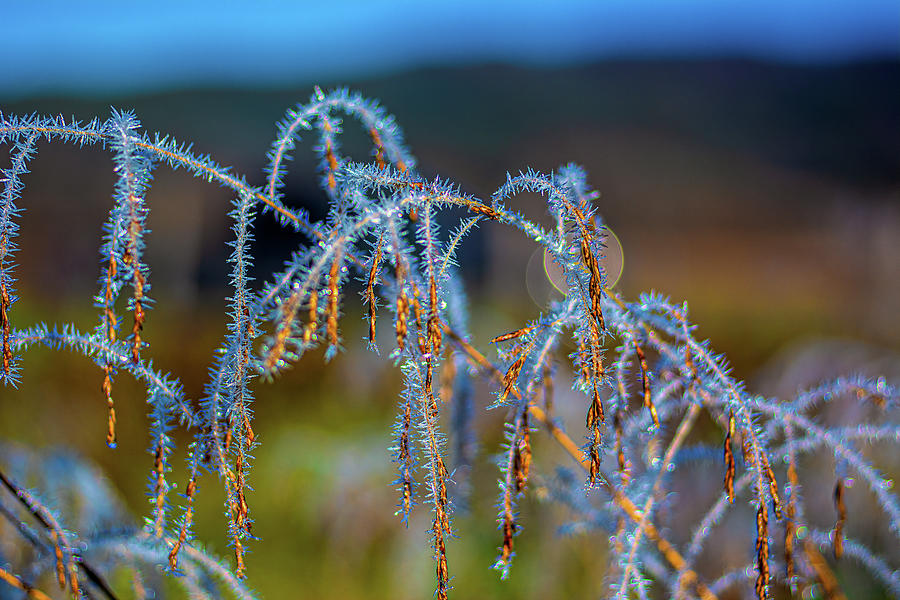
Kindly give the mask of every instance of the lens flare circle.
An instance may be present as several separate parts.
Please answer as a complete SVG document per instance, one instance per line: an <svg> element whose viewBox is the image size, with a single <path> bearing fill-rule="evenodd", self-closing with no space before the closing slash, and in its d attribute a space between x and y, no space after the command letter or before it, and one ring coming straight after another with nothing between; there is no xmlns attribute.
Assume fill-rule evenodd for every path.
<svg viewBox="0 0 900 600"><path fill-rule="evenodd" d="M613 289L620 279L624 269L624 255L622 245L618 237L611 228L604 226L603 231L604 243L606 250L600 261L600 265L606 275L608 289ZM552 255L545 249L543 253L543 267L545 276L557 291L567 296L567 287L563 269L554 259Z"/></svg>

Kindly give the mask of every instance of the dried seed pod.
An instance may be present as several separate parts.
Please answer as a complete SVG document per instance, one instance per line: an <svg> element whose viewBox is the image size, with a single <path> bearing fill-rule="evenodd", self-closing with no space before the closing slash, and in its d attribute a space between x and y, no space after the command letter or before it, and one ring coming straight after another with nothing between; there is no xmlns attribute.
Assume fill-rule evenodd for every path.
<svg viewBox="0 0 900 600"><path fill-rule="evenodd" d="M234 546L235 560L235 575L237 579L244 579L246 576L244 558L244 549L240 537L236 534L232 536L232 545Z"/></svg>
<svg viewBox="0 0 900 600"><path fill-rule="evenodd" d="M246 339L249 340L253 338L256 333L252 321L249 308L248 306L244 305L243 310L243 316L245 320L246 324ZM247 356L245 352L244 360L247 360ZM245 349L248 349L246 345L245 344Z"/></svg>
<svg viewBox="0 0 900 600"><path fill-rule="evenodd" d="M381 241L383 239L379 238L376 251L368 277L365 296L368 307L369 325L369 340L371 344L375 343L377 308L374 288L377 278L378 270L382 254ZM372 128L372 132L377 136L377 132Z"/></svg>
<svg viewBox="0 0 900 600"><path fill-rule="evenodd" d="M762 461L769 487L769 492L772 499L773 511L777 520L781 520L782 518L781 502L779 494L778 485L774 473L767 456L763 453L762 457Z"/></svg>
<svg viewBox="0 0 900 600"><path fill-rule="evenodd" d="M397 293L395 324L395 332L398 350L403 351L405 347L405 341L408 330L407 322L408 318L409 304L404 284L404 279L405 269L398 255L395 259L395 282Z"/></svg>
<svg viewBox="0 0 900 600"><path fill-rule="evenodd" d="M744 431L741 436L741 444L742 456L745 464L754 464L755 462L752 455L749 441L748 437Z"/></svg>
<svg viewBox="0 0 900 600"><path fill-rule="evenodd" d="M197 489L196 478L196 472L192 472L191 476L186 487L185 496L187 504L178 537L173 545L168 557L169 565L172 570L177 569L178 557L181 546L187 541L187 532L191 525L193 516L193 505L194 495Z"/></svg>
<svg viewBox="0 0 900 600"><path fill-rule="evenodd" d="M724 446L724 458L726 469L724 481L724 486L730 503L734 503L734 492L735 462L732 447L732 440L735 430L735 419L732 411L729 415L728 431L726 435Z"/></svg>
<svg viewBox="0 0 900 600"><path fill-rule="evenodd" d="M598 429L601 423L605 423L605 416L598 390L594 388L592 396L592 401L586 417L586 427L589 429Z"/></svg>
<svg viewBox="0 0 900 600"><path fill-rule="evenodd" d="M66 587L66 580L65 571L63 563L64 558L58 534L55 530L51 532L51 537L54 547L56 571L57 581L60 589L64 590Z"/></svg>
<svg viewBox="0 0 900 600"><path fill-rule="evenodd" d="M339 345L338 329L339 274L340 272L341 258L339 251L332 262L329 274L328 287L328 300L326 308L326 332L329 342L333 346Z"/></svg>
<svg viewBox="0 0 900 600"><path fill-rule="evenodd" d="M411 411L410 403L406 402L400 437L399 452L399 461L401 465L402 489L401 511L407 519L412 509L412 501L413 485L412 474L413 460L410 449Z"/></svg>
<svg viewBox="0 0 900 600"><path fill-rule="evenodd" d="M407 325L409 309L409 302L405 291L401 291L397 299L397 311L395 326L395 330L398 349L402 351L405 346L405 341L408 331L408 325Z"/></svg>
<svg viewBox="0 0 900 600"><path fill-rule="evenodd" d="M599 430L600 429L596 428L593 431L593 439L589 451L590 464L589 469L589 482L593 485L595 482L600 470L600 462L599 449L601 441Z"/></svg>
<svg viewBox="0 0 900 600"><path fill-rule="evenodd" d="M768 561L769 544L768 543L768 515L765 505L760 505L757 511L757 539L756 543L757 561L757 569L758 573L755 586L756 595L758 600L766 600L768 596L769 566Z"/></svg>
<svg viewBox="0 0 900 600"><path fill-rule="evenodd" d="M684 348L684 363L688 370L691 375L692 380L696 379L698 374L696 366L694 363L692 353L690 347L686 345Z"/></svg>
<svg viewBox="0 0 900 600"><path fill-rule="evenodd" d="M115 407L111 393L112 377L112 368L108 365L104 367L104 378L101 387L107 401L108 417L107 446L111 448L115 448L117 443L115 426L116 424L116 418Z"/></svg>
<svg viewBox="0 0 900 600"><path fill-rule="evenodd" d="M504 375L502 381L502 392L498 402L501 403L505 402L515 386L519 375L524 365L527 354L521 346L516 349L515 353L519 355L517 359L513 362Z"/></svg>
<svg viewBox="0 0 900 600"><path fill-rule="evenodd" d="M233 438L232 426L233 428L233 421L231 415L228 415L225 420L224 428L225 432L224 439L224 448L227 453L230 449Z"/></svg>
<svg viewBox="0 0 900 600"><path fill-rule="evenodd" d="M429 279L429 315L427 325L428 345L431 353L435 355L439 355L442 347L442 329L439 318L439 310L436 283L434 276L432 274Z"/></svg>
<svg viewBox="0 0 900 600"><path fill-rule="evenodd" d="M586 385L591 380L591 361L588 352L588 345L582 337L579 341L579 345L578 352L580 368L579 372L579 376L582 384Z"/></svg>
<svg viewBox="0 0 900 600"><path fill-rule="evenodd" d="M786 572L786 577L789 583L795 576L794 551L795 525L794 521L795 509L793 505L789 504L787 511L787 518L785 522L784 553Z"/></svg>
<svg viewBox="0 0 900 600"><path fill-rule="evenodd" d="M77 574L77 566L75 560L70 557L68 564L70 588L73 598L81 598L80 586Z"/></svg>
<svg viewBox="0 0 900 600"><path fill-rule="evenodd" d="M155 510L156 518L154 524L154 535L161 538L164 534L163 512L165 504L165 497L167 490L167 485L165 479L165 451L163 441L160 440L155 450L155 455L154 468L156 475L155 492Z"/></svg>
<svg viewBox="0 0 900 600"><path fill-rule="evenodd" d="M3 371L4 375L9 375L13 358L10 341L11 329L8 314L8 310L11 305L11 300L5 282L0 284L0 328L2 332L3 339L2 344L2 357Z"/></svg>
<svg viewBox="0 0 900 600"><path fill-rule="evenodd" d="M591 236L586 230L581 240L580 250L582 258L585 265L590 273L590 279L588 292L591 302L589 311L597 329L601 330L605 329L604 317L602 313L602 280L598 263L590 249L589 241Z"/></svg>
<svg viewBox="0 0 900 600"><path fill-rule="evenodd" d="M423 327L423 311L422 306L419 300L420 294L418 287L413 284L413 296L411 302L411 306L417 330L422 331Z"/></svg>
<svg viewBox="0 0 900 600"><path fill-rule="evenodd" d="M603 361L603 355L600 346L599 336L596 331L592 329L592 334L594 337L594 343L592 347L592 367L595 379L599 381L603 379L605 372Z"/></svg>
<svg viewBox="0 0 900 600"><path fill-rule="evenodd" d="M438 457L437 461L439 477L439 488L438 503L442 517L442 527L445 533L451 534L450 521L446 511L449 504L446 482L446 478L450 475L445 466L442 458Z"/></svg>
<svg viewBox="0 0 900 600"><path fill-rule="evenodd" d="M641 373L643 404L650 412L653 422L656 427L660 426L658 414L655 406L652 401L650 384L649 382L648 367L645 355L639 344L635 340L634 346L639 362Z"/></svg>
<svg viewBox="0 0 900 600"><path fill-rule="evenodd" d="M255 440L255 434L250 424L249 415L246 410L243 410L242 413L244 430L246 439L248 444L253 444Z"/></svg>
<svg viewBox="0 0 900 600"><path fill-rule="evenodd" d="M318 290L314 289L310 294L309 298L308 315L308 321L303 332L303 342L306 344L310 343L318 327Z"/></svg>
<svg viewBox="0 0 900 600"><path fill-rule="evenodd" d="M503 334L494 338L490 342L491 344L500 343L514 339L520 337L533 330L534 328L533 326L529 326L518 329L514 331Z"/></svg>
<svg viewBox="0 0 900 600"><path fill-rule="evenodd" d="M843 533L846 520L846 507L844 501L844 480L840 477L835 484L834 493L834 502L838 517L836 521L832 537L834 558L839 559L843 554Z"/></svg>
<svg viewBox="0 0 900 600"><path fill-rule="evenodd" d="M330 190L335 190L336 184L335 172L338 166L337 160L333 150L333 145L330 137L326 137L325 142L325 156L327 164L328 173L327 174L327 184ZM329 132L333 129L329 122L325 121L323 125L324 130Z"/></svg>
<svg viewBox="0 0 900 600"><path fill-rule="evenodd" d="M117 274L116 260L112 250L110 252L106 278L105 293L104 302L106 303L104 308L108 341L113 342L116 340L116 333L115 329L117 321L113 308L114 302L113 282Z"/></svg>
<svg viewBox="0 0 900 600"><path fill-rule="evenodd" d="M235 470L236 474L235 489L238 499L237 503L238 507L237 517L235 522L238 527L250 533L250 527L249 520L247 519L249 511L245 495L245 473L242 455L238 455L236 459Z"/></svg>
<svg viewBox="0 0 900 600"><path fill-rule="evenodd" d="M504 516L503 531L503 538L500 555L497 561L499 565L508 565L513 553L514 538L516 525L509 511L507 511Z"/></svg>
<svg viewBox="0 0 900 600"><path fill-rule="evenodd" d="M528 423L528 412L526 411L522 416L520 435L514 449L514 457L513 466L516 485L516 492L520 493L524 491L528 480L532 458L530 442L530 435Z"/></svg>
<svg viewBox="0 0 900 600"><path fill-rule="evenodd" d="M266 354L264 365L265 370L270 373L274 371L276 367L280 365L286 349L286 343L292 331L293 325L300 302L300 289L295 289L287 299L279 305L280 318L274 341ZM303 336L305 344L309 342L306 328L304 328Z"/></svg>
<svg viewBox="0 0 900 600"><path fill-rule="evenodd" d="M600 457L599 450L601 442L600 426L605 420L602 404L599 393L595 385L593 388L592 401L586 416L586 426L591 433L592 439L589 450L590 467L589 468L589 480L592 485L595 481L600 469Z"/></svg>
<svg viewBox="0 0 900 600"><path fill-rule="evenodd" d="M469 210L477 214L485 216L493 220L497 220L501 217L492 208L477 202L470 202L465 205Z"/></svg>
<svg viewBox="0 0 900 600"><path fill-rule="evenodd" d="M145 281L144 277L137 268L135 268L133 281L134 291L133 303L134 307L133 312L132 344L131 343L132 361L136 365L140 360L139 352L142 345L141 335L145 318L142 302L143 298L143 292Z"/></svg>
<svg viewBox="0 0 900 600"><path fill-rule="evenodd" d="M375 158L377 167L380 169L386 169L385 153L385 149L379 133L375 127L369 128L369 134L375 147L376 154Z"/></svg>
<svg viewBox="0 0 900 600"><path fill-rule="evenodd" d="M629 477L628 466L624 451L623 413L621 409L617 409L614 415L614 425L616 441L615 446L617 457L617 463L619 472L622 479L622 486L627 485Z"/></svg>

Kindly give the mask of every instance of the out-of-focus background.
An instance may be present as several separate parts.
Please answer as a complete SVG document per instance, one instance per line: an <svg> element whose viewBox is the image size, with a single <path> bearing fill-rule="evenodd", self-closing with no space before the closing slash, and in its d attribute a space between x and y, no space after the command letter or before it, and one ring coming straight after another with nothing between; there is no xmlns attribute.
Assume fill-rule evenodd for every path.
<svg viewBox="0 0 900 600"><path fill-rule="evenodd" d="M692 319L756 392L785 395L822 377L855 371L900 376L900 4L894 1L621 2L344 2L157 3L152 11L138 4L103 1L77 8L68 2L2 3L0 107L4 114L61 113L83 119L108 116L110 107L134 109L146 130L169 133L260 184L275 123L288 107L308 99L314 86L348 86L381 101L400 123L424 175L452 178L467 192L486 199L511 173L530 167L547 171L571 161L583 165L600 196L599 209L623 247L624 271L616 287L630 299L650 289L689 303ZM389 364L364 349L360 307L348 296L344 329L347 352L323 367L320 355L308 357L280 382L258 385L257 430L261 440L250 503L262 542L251 544L250 583L267 598L422 598L433 586L425 510L404 529L394 518L389 431L401 379ZM198 398L215 348L224 334L229 192L161 167L149 195L151 233L147 253L156 304L145 325L155 365L181 377L190 398ZM10 316L15 324L75 321L88 330L96 321L91 299L97 288L101 226L110 204L114 176L108 151L44 143L25 177L18 271L21 299ZM101 374L88 361L36 349L25 356L22 387L0 390L0 437L40 448L69 447L103 465L137 516L145 512L144 481L153 459L145 454L145 404L140 389L122 377L115 387L121 434L118 450L106 449ZM504 414L485 413L470 513L459 513L449 553L459 597L596 598L607 561L604 534L554 535L565 513L529 498L511 580L503 583L488 569L500 540L493 518L497 451ZM461 254L480 342L519 326L540 311L549 293L535 251L513 231L485 224ZM310 145L300 144L287 181L286 202L320 215L324 205ZM257 274L275 270L298 241L263 218L257 230ZM203 484L198 528L215 552L227 556L217 484ZM537 438L538 467L551 474L554 452L548 440ZM541 219L542 199L525 195L517 201L525 213ZM349 144L364 159L363 136L347 121ZM569 424L577 438L584 410L574 399Z"/></svg>

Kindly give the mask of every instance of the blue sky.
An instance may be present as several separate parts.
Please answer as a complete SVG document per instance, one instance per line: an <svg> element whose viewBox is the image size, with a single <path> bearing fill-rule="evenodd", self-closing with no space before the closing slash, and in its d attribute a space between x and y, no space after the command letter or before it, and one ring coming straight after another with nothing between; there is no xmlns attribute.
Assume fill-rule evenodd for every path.
<svg viewBox="0 0 900 600"><path fill-rule="evenodd" d="M37 93L126 92L198 85L281 86L380 74L420 66L504 61L515 64L561 65L613 57L738 56L789 62L833 63L875 56L900 58L900 3L896 0L677 0L517 1L459 0L455 2L335 0L324 2L157 1L149 11L149 3L103 1L87 2L0 0L4 30L0 42L0 97L19 97Z"/></svg>

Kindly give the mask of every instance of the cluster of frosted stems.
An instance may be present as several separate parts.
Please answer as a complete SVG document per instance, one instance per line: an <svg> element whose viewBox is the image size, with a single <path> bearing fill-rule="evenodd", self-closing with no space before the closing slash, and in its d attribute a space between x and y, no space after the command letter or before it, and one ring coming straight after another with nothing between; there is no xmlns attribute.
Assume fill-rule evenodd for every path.
<svg viewBox="0 0 900 600"><path fill-rule="evenodd" d="M20 379L20 355L35 344L74 351L94 360L108 409L107 444L116 446L114 380L126 372L146 386L150 418L149 513L141 530L108 529L91 537L66 528L39 497L3 476L18 505L3 499L4 515L14 521L23 511L42 524L36 529L16 524L32 547L32 567L16 573L0 564L5 583L36 594L29 580L47 566L75 596L108 594L101 573L114 562L166 564L196 597L214 597L206 569L221 577L237 597L253 596L243 584L245 547L252 537L250 480L254 446L252 380L273 377L310 350L324 344L329 360L342 348L340 322L347 281L356 276L362 287L371 347L400 367L404 378L391 450L397 467L398 513L404 523L419 504L431 512L437 598L447 598L451 580L446 544L453 532L450 472L460 478L473 458L474 379L492 380L496 394L486 407L506 413L505 445L500 449L499 548L494 568L508 576L521 526L517 506L533 477L531 435L542 428L571 454L582 475L560 467L555 477L541 478L551 498L572 508L572 529L607 529L613 562L598 593L620 598L657 596L715 598L732 587L763 600L780 584L798 593L813 585L838 595L835 561L850 559L868 569L888 592L900 596L900 577L886 559L847 534L854 529L844 498L867 487L883 512L892 541L900 540L900 507L890 483L862 450L867 443L898 442L897 390L881 380L843 377L786 401L752 396L731 375L724 359L695 337L686 307L649 293L631 303L610 288L602 264L606 231L584 172L572 164L549 174L527 171L511 177L487 200L467 195L447 180L423 180L393 118L375 103L341 89L325 94L317 89L310 101L290 110L278 126L264 183L259 187L168 136L143 133L134 114L115 111L108 120L83 123L58 117L0 115L0 144L9 147L11 163L0 180L0 378L11 387ZM233 191L229 330L212 364L202 399L187 399L177 379L156 370L145 352L142 331L152 304L149 268L144 259L152 173L159 165L183 170ZM117 180L100 250L101 270L94 302L100 319L93 327L14 326L17 216L28 167L40 141L101 145L111 152ZM489 349L476 349L468 332L466 299L456 255L469 234L477 227L513 226L545 252L565 273L565 296L515 332L497 331ZM720 490L689 539L676 544L666 537L673 475L699 463ZM211 472L223 486L233 566L227 568L203 554L191 531L199 480ZM329 213L320 223L284 202L283 182L294 147L306 135L313 136ZM713 578L697 564L712 532L736 503L749 506L756 517L743 564ZM280 269L254 290L249 279L255 219L272 218L305 237ZM803 457L816 451L834 459L834 515L829 526L809 517L800 481ZM573 389L584 397L585 423L564 423L553 414L553 383L561 372L572 374ZM816 423L818 406L840 400L872 406L873 420L834 428ZM341 153L342 116L357 120L372 139L372 160L357 163ZM170 477L174 426L194 432L186 451L187 479L178 489ZM516 196L524 191L545 197L551 225L548 229L515 210ZM81 494L99 497L94 508L104 507L104 489L69 471ZM720 432L720 442L692 441L700 417Z"/></svg>

